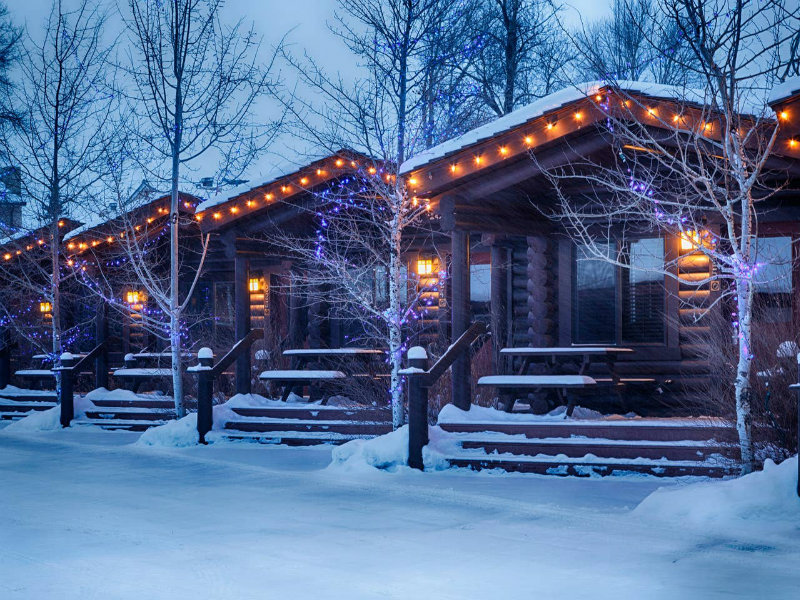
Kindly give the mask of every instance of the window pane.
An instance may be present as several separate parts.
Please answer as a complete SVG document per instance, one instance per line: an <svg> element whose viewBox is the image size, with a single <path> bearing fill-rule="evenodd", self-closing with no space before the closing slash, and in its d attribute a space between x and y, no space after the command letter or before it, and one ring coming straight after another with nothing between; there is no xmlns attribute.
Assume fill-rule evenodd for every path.
<svg viewBox="0 0 800 600"><path fill-rule="evenodd" d="M665 325L664 310L665 306L664 267L664 243L662 238L640 239L629 244L629 259L630 269L622 269L622 342L627 343L664 343Z"/></svg>
<svg viewBox="0 0 800 600"><path fill-rule="evenodd" d="M579 246L576 250L574 312L574 339L576 343L614 343L616 327L616 286L615 267L604 260L592 257L584 246ZM610 255L611 246L607 244L602 246Z"/></svg>
<svg viewBox="0 0 800 600"><path fill-rule="evenodd" d="M470 300L473 302L490 302L490 288L491 280L489 264L470 264Z"/></svg>
<svg viewBox="0 0 800 600"><path fill-rule="evenodd" d="M791 322L792 258L792 246L790 237L757 238L757 262L761 265L754 276L755 288L755 313L756 319L765 322Z"/></svg>

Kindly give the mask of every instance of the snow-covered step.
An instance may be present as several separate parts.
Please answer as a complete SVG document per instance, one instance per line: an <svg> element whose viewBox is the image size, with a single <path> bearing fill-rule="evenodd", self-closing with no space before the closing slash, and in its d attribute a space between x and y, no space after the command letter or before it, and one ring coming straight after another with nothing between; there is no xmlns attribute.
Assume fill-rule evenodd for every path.
<svg viewBox="0 0 800 600"><path fill-rule="evenodd" d="M689 476L721 477L734 474L739 470L734 462L721 461L717 463L709 461L673 461L638 459L615 459L590 456L578 457L481 455L467 453L447 457L452 466L471 468L476 470L491 469L501 469L508 472L530 473L563 476L571 475L575 476L610 475L630 473L641 473L666 477Z"/></svg>
<svg viewBox="0 0 800 600"><path fill-rule="evenodd" d="M391 411L386 408L354 408L319 406L288 406L282 407L236 407L232 409L236 414L246 417L259 417L277 419L291 419L312 420L319 419L329 421L351 421L355 420L362 421L382 422L391 421Z"/></svg>
<svg viewBox="0 0 800 600"><path fill-rule="evenodd" d="M121 408L163 409L174 409L174 401L170 398L163 399L159 398L115 399L109 399L97 398L92 400L96 407Z"/></svg>
<svg viewBox="0 0 800 600"><path fill-rule="evenodd" d="M466 439L461 441L461 447L466 450L479 449L489 454L493 453L532 456L540 454L559 455L576 458L582 457L588 454L604 458L618 458L633 459L638 458L686 461L699 461L713 455L720 455L731 458L738 456L738 448L734 445L724 445L701 442L677 442L613 440L584 438L553 438L537 440L506 440Z"/></svg>
<svg viewBox="0 0 800 600"><path fill-rule="evenodd" d="M164 409L145 409L126 407L121 408L99 407L95 409L86 410L86 417L89 419L115 419L163 421L174 419L176 416L174 410Z"/></svg>
<svg viewBox="0 0 800 600"><path fill-rule="evenodd" d="M103 429L112 430L144 431L150 428L168 423L169 419L152 420L132 419L100 418L81 418L73 421L73 425L88 425L97 426Z"/></svg>
<svg viewBox="0 0 800 600"><path fill-rule="evenodd" d="M599 438L611 440L687 441L701 441L716 440L722 442L736 440L735 429L710 419L620 419L616 420L579 421L575 420L527 421L447 422L438 423L445 431L456 433L496 432L511 435L522 435L528 438L539 439L543 438L574 437Z"/></svg>
<svg viewBox="0 0 800 600"><path fill-rule="evenodd" d="M338 420L290 419L255 418L250 420L242 419L228 420L225 425L225 430L266 433L281 432L324 433L333 433L351 435L378 436L389 432L393 429L390 422L382 422Z"/></svg>
<svg viewBox="0 0 800 600"><path fill-rule="evenodd" d="M42 411L47 410L57 405L55 402L22 402L12 401L0 399L0 420L14 420L22 418L26 416L32 411Z"/></svg>
<svg viewBox="0 0 800 600"><path fill-rule="evenodd" d="M327 444L332 445L338 445L356 439L370 439L375 435L342 434L329 432L302 432L289 431L265 433L225 431L225 439L255 442L265 444L296 446L306 446Z"/></svg>

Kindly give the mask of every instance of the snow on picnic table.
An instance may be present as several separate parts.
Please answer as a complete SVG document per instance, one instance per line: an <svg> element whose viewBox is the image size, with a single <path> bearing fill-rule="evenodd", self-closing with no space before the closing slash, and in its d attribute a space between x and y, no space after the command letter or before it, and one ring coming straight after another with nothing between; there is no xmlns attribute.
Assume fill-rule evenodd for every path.
<svg viewBox="0 0 800 600"><path fill-rule="evenodd" d="M800 541L797 515L784 497L786 515L767 505L769 519L740 526L746 502L707 533L700 513L687 520L654 514L666 505L684 508L699 500L725 501L726 494L742 492L734 485L634 478L580 479L474 473L460 470L429 473L400 469L392 473L329 467L331 449L226 445L165 449L131 445L137 434L80 429L23 435L0 431L0 500L5 514L0 534L0 596L6 600L49 598L182 599L187 598L500 598L649 598L795 598L800 579ZM771 470L758 486L783 488L791 464ZM674 496L652 496L654 506L632 510L657 488L666 485Z"/></svg>

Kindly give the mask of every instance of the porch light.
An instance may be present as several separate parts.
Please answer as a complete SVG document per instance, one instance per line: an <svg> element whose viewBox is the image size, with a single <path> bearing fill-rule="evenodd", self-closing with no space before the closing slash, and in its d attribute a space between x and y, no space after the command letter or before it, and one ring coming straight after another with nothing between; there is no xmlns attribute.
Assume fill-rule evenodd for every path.
<svg viewBox="0 0 800 600"><path fill-rule="evenodd" d="M9 260L13 257L12 256L10 253L5 253L3 256L4 260L8 261Z"/></svg>
<svg viewBox="0 0 800 600"><path fill-rule="evenodd" d="M433 274L433 259L417 259L417 272L419 276L425 276Z"/></svg>
<svg viewBox="0 0 800 600"><path fill-rule="evenodd" d="M533 137L531 136L525 136L524 140L527 145L532 145L533 143Z"/></svg>
<svg viewBox="0 0 800 600"><path fill-rule="evenodd" d="M300 183L303 185L307 185L309 181L307 177L304 177L300 179Z"/></svg>
<svg viewBox="0 0 800 600"><path fill-rule="evenodd" d="M342 167L344 163L345 162L341 159L337 159L335 162L336 167Z"/></svg>
<svg viewBox="0 0 800 600"><path fill-rule="evenodd" d="M52 311L52 306L50 302L42 301L44 302L40 302L39 307L40 313L44 314L51 313Z"/></svg>
<svg viewBox="0 0 800 600"><path fill-rule="evenodd" d="M681 242L681 251L687 251L694 250L702 246L706 245L705 240L707 240L709 235L708 230L686 230L680 234Z"/></svg>
<svg viewBox="0 0 800 600"><path fill-rule="evenodd" d="M217 212L213 213L213 217L216 221L217 220L221 219L222 216L220 212Z"/></svg>
<svg viewBox="0 0 800 600"><path fill-rule="evenodd" d="M61 220L59 221L58 222L58 227L64 227L65 223L65 222Z"/></svg>
<svg viewBox="0 0 800 600"><path fill-rule="evenodd" d="M576 111L578 112L575 112L574 117L576 121L581 121L583 117L582 113L580 111Z"/></svg>
<svg viewBox="0 0 800 600"><path fill-rule="evenodd" d="M509 152L508 148L505 146L501 146L499 149L499 153L504 156L506 156Z"/></svg>
<svg viewBox="0 0 800 600"><path fill-rule="evenodd" d="M790 148L797 148L799 144L798 140L793 138L789 140L789 144Z"/></svg>
<svg viewBox="0 0 800 600"><path fill-rule="evenodd" d="M251 293L255 293L261 291L261 284L259 278L250 278L248 288Z"/></svg>
<svg viewBox="0 0 800 600"><path fill-rule="evenodd" d="M787 111L785 110L784 110L779 113L779 118L784 121L789 119L789 115Z"/></svg>
<svg viewBox="0 0 800 600"><path fill-rule="evenodd" d="M140 296L138 291L131 290L126 293L126 300L127 304L132 305L139 304Z"/></svg>

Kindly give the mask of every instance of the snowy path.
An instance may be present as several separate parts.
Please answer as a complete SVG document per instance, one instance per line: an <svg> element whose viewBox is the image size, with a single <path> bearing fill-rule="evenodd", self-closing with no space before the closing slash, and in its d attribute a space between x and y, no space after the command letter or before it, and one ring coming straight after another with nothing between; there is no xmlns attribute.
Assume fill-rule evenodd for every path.
<svg viewBox="0 0 800 600"><path fill-rule="evenodd" d="M330 448L294 449L233 445L169 450L130 446L137 434L75 430L19 436L0 431L0 599L58 599L309 598L573 598L794 598L800 583L800 534L796 531L770 530L732 535L705 535L688 527L647 519L629 511L663 482L650 479L585 480L461 473L369 472L326 469Z"/></svg>

